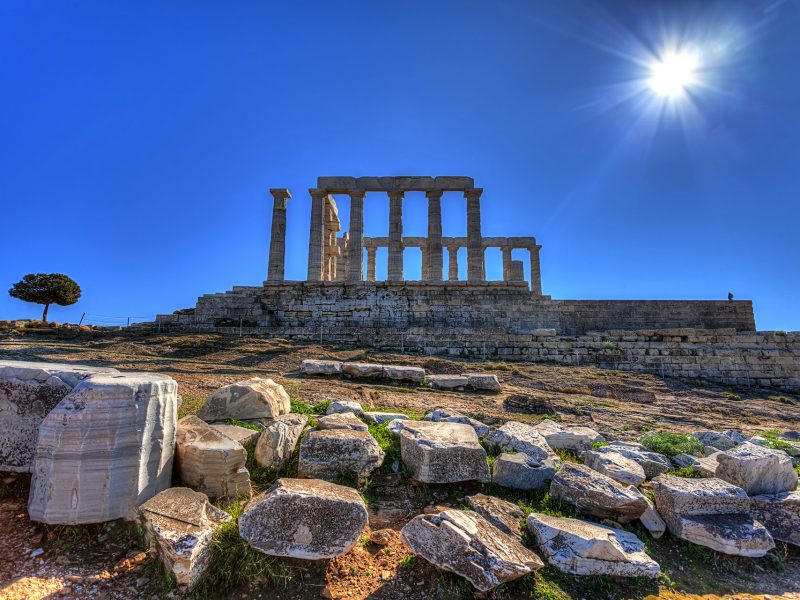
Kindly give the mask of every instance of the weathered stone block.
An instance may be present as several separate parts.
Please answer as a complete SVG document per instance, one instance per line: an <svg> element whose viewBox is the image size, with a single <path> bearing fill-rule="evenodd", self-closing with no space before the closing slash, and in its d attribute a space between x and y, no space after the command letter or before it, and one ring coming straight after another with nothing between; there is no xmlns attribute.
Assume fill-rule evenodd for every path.
<svg viewBox="0 0 800 600"><path fill-rule="evenodd" d="M427 483L453 483L463 481L474 481L489 482L489 474L485 451L481 445L473 428L465 424L457 423L418 421L401 421L402 427L400 434L402 460L409 466L415 479Z"/></svg>
<svg viewBox="0 0 800 600"><path fill-rule="evenodd" d="M290 397L283 387L272 380L255 377L222 387L209 396L196 415L206 421L216 421L228 419L244 420L249 419L274 418L290 411Z"/></svg>
<svg viewBox="0 0 800 600"><path fill-rule="evenodd" d="M298 467L298 473L301 477L331 480L343 475L351 475L362 481L383 463L384 453L369 432L346 429L332 429L334 430L310 431L301 442Z"/></svg>

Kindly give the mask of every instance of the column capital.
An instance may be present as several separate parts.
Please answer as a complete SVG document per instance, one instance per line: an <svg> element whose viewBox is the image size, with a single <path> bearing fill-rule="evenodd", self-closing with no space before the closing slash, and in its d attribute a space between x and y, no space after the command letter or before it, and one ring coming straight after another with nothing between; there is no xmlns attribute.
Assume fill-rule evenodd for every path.
<svg viewBox="0 0 800 600"><path fill-rule="evenodd" d="M289 189L285 188L270 188L269 191L273 198L278 199L291 199L292 197Z"/></svg>
<svg viewBox="0 0 800 600"><path fill-rule="evenodd" d="M441 198L443 194L444 190L438 189L432 189L434 190L429 190L425 192L427 197L429 200L434 199L441 199Z"/></svg>
<svg viewBox="0 0 800 600"><path fill-rule="evenodd" d="M312 198L323 197L327 196L329 194L328 193L327 189L317 188L309 188L309 192L312 197Z"/></svg>
<svg viewBox="0 0 800 600"><path fill-rule="evenodd" d="M402 200L405 192L402 190L388 190L387 193L390 199L398 199Z"/></svg>
<svg viewBox="0 0 800 600"><path fill-rule="evenodd" d="M475 199L476 200L480 198L483 192L483 188L472 188L470 189L464 190L464 197L469 200Z"/></svg>
<svg viewBox="0 0 800 600"><path fill-rule="evenodd" d="M347 192L351 199L355 198L359 198L364 199L366 195L366 190L351 190Z"/></svg>

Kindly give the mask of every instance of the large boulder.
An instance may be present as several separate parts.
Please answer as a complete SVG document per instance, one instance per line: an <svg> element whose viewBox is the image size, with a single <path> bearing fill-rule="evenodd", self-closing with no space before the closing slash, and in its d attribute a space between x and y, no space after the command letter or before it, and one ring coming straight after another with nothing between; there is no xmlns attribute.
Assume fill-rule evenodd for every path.
<svg viewBox="0 0 800 600"><path fill-rule="evenodd" d="M422 382L425 378L425 369L418 367L405 366L387 365L383 365L383 377L387 379L417 384Z"/></svg>
<svg viewBox="0 0 800 600"><path fill-rule="evenodd" d="M521 452L528 455L533 461L541 463L545 460L554 456L553 452L546 440L534 427L515 421L509 421L500 427L491 431L486 438L486 442L505 452Z"/></svg>
<svg viewBox="0 0 800 600"><path fill-rule="evenodd" d="M214 530L224 523L232 520L230 515L210 504L206 495L187 488L177 487L165 490L152 498L139 507L140 515L151 542L157 549L165 565L174 575L179 586L190 589L195 585L206 569L213 550L213 540Z"/></svg>
<svg viewBox="0 0 800 600"><path fill-rule="evenodd" d="M346 553L354 547L368 522L368 514L365 504L356 490L317 479L279 479L271 488L255 497L246 505L239 518L238 524L241 537L254 549L273 556L315 560L332 558Z"/></svg>
<svg viewBox="0 0 800 600"><path fill-rule="evenodd" d="M581 455L585 464L591 468L621 483L628 485L638 486L645 481L645 473L642 467L635 461L614 450L610 447L600 447L593 450L587 451Z"/></svg>
<svg viewBox="0 0 800 600"><path fill-rule="evenodd" d="M502 389L498 378L495 374L481 373L464 373L463 376L467 378L469 387L477 391L483 391L498 392Z"/></svg>
<svg viewBox="0 0 800 600"><path fill-rule="evenodd" d="M283 387L272 380L255 377L250 379L234 383L220 388L208 397L201 409L197 412L197 416L206 421L219 421L229 419L243 420L250 419L274 418L280 415L290 412L290 397Z"/></svg>
<svg viewBox="0 0 800 600"><path fill-rule="evenodd" d="M256 444L254 455L255 460L260 466L277 471L283 468L292 455L308 419L306 415L293 413L280 416L269 423L261 433Z"/></svg>
<svg viewBox="0 0 800 600"><path fill-rule="evenodd" d="M493 496L484 495L479 493L466 498L467 503L471 509L482 516L493 525L508 535L522 542L522 529L521 524L525 517L524 513L520 507L512 503Z"/></svg>
<svg viewBox="0 0 800 600"><path fill-rule="evenodd" d="M0 471L23 472L32 472L34 456L38 439L40 425L45 418L79 382L95 374L118 373L116 369L52 363L2 360L0 364Z"/></svg>
<svg viewBox="0 0 800 600"><path fill-rule="evenodd" d="M335 400L330 403L326 411L327 415L346 413L352 413L358 415L363 415L363 408L359 402L346 400Z"/></svg>
<svg viewBox="0 0 800 600"><path fill-rule="evenodd" d="M744 443L717 456L718 466L716 472L717 477L744 489L748 495L775 494L794 490L798 483L798 475L794 468L790 457L784 452L763 447L750 443Z"/></svg>
<svg viewBox="0 0 800 600"><path fill-rule="evenodd" d="M660 573L660 566L644 552L644 545L632 532L569 518L563 518L536 513L527 517L527 526L549 563L563 572L578 575L608 575L622 577L638 577L657 578Z"/></svg>
<svg viewBox="0 0 800 600"><path fill-rule="evenodd" d="M319 417L317 427L319 430L334 429L347 429L359 431L368 431L368 426L352 412L346 412L342 413L336 413Z"/></svg>
<svg viewBox="0 0 800 600"><path fill-rule="evenodd" d="M562 499L576 506L578 512L602 518L610 518L622 524L630 522L640 517L647 509L647 503L638 490L622 484L584 465L565 462L554 477L550 487L550 497Z"/></svg>
<svg viewBox="0 0 800 600"><path fill-rule="evenodd" d="M178 423L176 439L176 462L177 472L182 482L206 494L211 498L249 496L251 492L249 474L246 468L247 453L243 446L194 415L182 418Z"/></svg>
<svg viewBox="0 0 800 600"><path fill-rule="evenodd" d="M692 435L704 446L711 446L723 451L734 448L736 444L733 439L723 433L710 430L693 431Z"/></svg>
<svg viewBox="0 0 800 600"><path fill-rule="evenodd" d="M749 515L750 501L743 489L716 478L692 479L662 475L651 481L656 507L671 533L677 537L728 554L752 557L762 556L775 546L767 529Z"/></svg>
<svg viewBox="0 0 800 600"><path fill-rule="evenodd" d="M368 432L345 429L330 429L332 430L312 431L305 436L300 445L298 472L299 477L333 480L340 476L352 476L361 482L383 463L384 454L377 442Z"/></svg>
<svg viewBox="0 0 800 600"><path fill-rule="evenodd" d="M301 363L301 372L306 375L339 375L342 371L342 364L340 361L326 360L304 359Z"/></svg>
<svg viewBox="0 0 800 600"><path fill-rule="evenodd" d="M762 495L751 497L750 513L766 527L774 539L800 546L800 491L793 491L776 494Z"/></svg>
<svg viewBox="0 0 800 600"><path fill-rule="evenodd" d="M475 419L469 417L449 408L436 409L426 414L423 419L427 421L462 423L470 425L475 431L479 438L485 437L489 430L489 426Z"/></svg>
<svg viewBox="0 0 800 600"><path fill-rule="evenodd" d="M669 459L664 455L650 451L640 444L632 442L613 441L607 446L625 457L634 461L643 469L646 479L651 479L670 470L672 466Z"/></svg>
<svg viewBox="0 0 800 600"><path fill-rule="evenodd" d="M524 453L518 452L516 453L503 453L494 458L492 476L492 482L499 486L525 490L541 489L546 486L547 482L552 480L560 463L554 459L546 459L542 462L537 462Z"/></svg>
<svg viewBox="0 0 800 600"><path fill-rule="evenodd" d="M343 374L355 378L380 378L383 374L383 365L377 364L354 362L343 362L341 369Z"/></svg>
<svg viewBox="0 0 800 600"><path fill-rule="evenodd" d="M591 449L593 443L605 441L605 438L592 428L579 426L565 428L550 419L545 419L533 427L538 432L544 437L551 449L563 449L578 453Z"/></svg>
<svg viewBox="0 0 800 600"><path fill-rule="evenodd" d="M463 481L473 481L488 482L490 478L488 468L486 452L480 444L474 429L468 425L459 423L416 421L401 421L402 427L400 434L402 460L411 469L414 479L427 483L453 483Z"/></svg>
<svg viewBox="0 0 800 600"><path fill-rule="evenodd" d="M177 382L161 373L119 373L95 374L77 383L73 389L45 418L40 425L28 505L29 516L33 520L53 524L79 524L103 522L119 518L135 518L137 506L171 485L178 401Z"/></svg>
<svg viewBox="0 0 800 600"><path fill-rule="evenodd" d="M499 585L518 578L544 566L539 557L512 537L501 531L477 513L470 511L446 510L436 514L418 515L402 528L401 537L414 554L423 558L437 567L464 577L479 591L486 592Z"/></svg>

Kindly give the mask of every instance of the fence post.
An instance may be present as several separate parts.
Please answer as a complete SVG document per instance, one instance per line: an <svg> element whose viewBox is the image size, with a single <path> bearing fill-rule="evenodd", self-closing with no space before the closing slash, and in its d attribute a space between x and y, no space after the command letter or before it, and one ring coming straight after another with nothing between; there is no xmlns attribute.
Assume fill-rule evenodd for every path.
<svg viewBox="0 0 800 600"><path fill-rule="evenodd" d="M127 323L126 327L129 327L130 325L130 317L127 317Z"/></svg>
<svg viewBox="0 0 800 600"><path fill-rule="evenodd" d="M81 317L79 321L79 326L82 325L82 321L84 320L86 313L84 312Z"/></svg>
<svg viewBox="0 0 800 600"><path fill-rule="evenodd" d="M243 317L240 317L239 330L239 337L243 336L242 335L242 331Z"/></svg>

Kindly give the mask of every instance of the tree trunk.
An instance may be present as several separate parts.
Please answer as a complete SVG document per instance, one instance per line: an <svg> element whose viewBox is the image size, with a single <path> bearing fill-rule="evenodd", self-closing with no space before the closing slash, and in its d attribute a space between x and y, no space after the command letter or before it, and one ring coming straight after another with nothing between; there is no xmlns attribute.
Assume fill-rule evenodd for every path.
<svg viewBox="0 0 800 600"><path fill-rule="evenodd" d="M47 315L49 307L49 303L48 303L46 304L45 304L43 312L42 321L45 323L47 323Z"/></svg>

